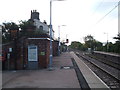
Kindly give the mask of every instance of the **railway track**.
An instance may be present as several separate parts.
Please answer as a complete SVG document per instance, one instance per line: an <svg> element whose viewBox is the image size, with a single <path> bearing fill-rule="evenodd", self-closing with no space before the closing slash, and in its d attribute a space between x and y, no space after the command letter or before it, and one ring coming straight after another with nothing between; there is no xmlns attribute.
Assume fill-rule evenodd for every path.
<svg viewBox="0 0 120 90"><path fill-rule="evenodd" d="M120 61L119 60L115 61L117 60L114 61L109 59L109 60L105 58L98 57L94 55L90 54L86 55L89 56L89 57L97 60L105 64L111 66L109 67L113 67L119 70L120 70Z"/></svg>
<svg viewBox="0 0 120 90"><path fill-rule="evenodd" d="M83 60L97 75L112 89L115 88L120 88L120 70L116 68L106 64L95 59L90 57L84 53L78 52L79 51L75 52L77 56Z"/></svg>

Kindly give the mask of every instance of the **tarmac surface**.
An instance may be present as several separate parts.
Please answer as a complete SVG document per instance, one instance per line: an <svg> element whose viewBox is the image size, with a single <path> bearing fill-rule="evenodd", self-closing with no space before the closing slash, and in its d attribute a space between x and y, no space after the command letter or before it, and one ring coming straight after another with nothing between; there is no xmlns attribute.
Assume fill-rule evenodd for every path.
<svg viewBox="0 0 120 90"><path fill-rule="evenodd" d="M73 66L71 59L71 56L69 52L64 52L66 53L62 53L60 56L54 57L53 58L53 66L54 70L50 71L48 69L32 70L25 70L9 71L3 71L2 74L2 88L80 88L80 85L75 71L74 68L70 68L67 66L72 66L71 67ZM64 68L60 68L63 67L66 66L68 67Z"/></svg>

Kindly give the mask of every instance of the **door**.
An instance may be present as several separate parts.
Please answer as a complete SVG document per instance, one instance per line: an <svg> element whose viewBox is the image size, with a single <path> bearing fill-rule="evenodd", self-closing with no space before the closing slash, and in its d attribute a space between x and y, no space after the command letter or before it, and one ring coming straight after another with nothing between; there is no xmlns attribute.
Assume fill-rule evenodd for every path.
<svg viewBox="0 0 120 90"><path fill-rule="evenodd" d="M30 46L32 45L28 46L28 69L38 69L38 51L37 53L38 49L37 51L37 46L34 45Z"/></svg>

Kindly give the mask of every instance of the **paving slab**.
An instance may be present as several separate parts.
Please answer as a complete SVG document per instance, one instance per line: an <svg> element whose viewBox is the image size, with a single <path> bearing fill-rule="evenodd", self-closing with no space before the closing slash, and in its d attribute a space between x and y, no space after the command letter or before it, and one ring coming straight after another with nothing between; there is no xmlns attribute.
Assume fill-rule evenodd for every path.
<svg viewBox="0 0 120 90"><path fill-rule="evenodd" d="M77 78L76 73L74 69L61 69L61 66L73 66L71 59L71 56L69 52L64 52L66 53L62 53L60 56L56 57L53 58L53 66L54 70L52 71L47 70L49 69L32 70L23 70L17 71L13 73L14 72L7 71L3 73L3 80L5 84L3 84L3 88L80 88L80 86ZM9 81L6 80L6 78L9 78L12 77ZM10 73L9 74L9 75L6 74ZM12 78L14 77L16 78ZM15 76L16 75L18 76Z"/></svg>

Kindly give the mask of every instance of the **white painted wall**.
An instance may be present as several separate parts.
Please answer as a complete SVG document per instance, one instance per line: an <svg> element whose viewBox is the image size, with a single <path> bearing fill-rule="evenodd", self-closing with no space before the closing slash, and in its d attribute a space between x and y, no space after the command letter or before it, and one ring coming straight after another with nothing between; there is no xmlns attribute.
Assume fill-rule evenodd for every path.
<svg viewBox="0 0 120 90"><path fill-rule="evenodd" d="M37 28L38 29L41 27L39 26L43 26L43 31L44 31L50 35L50 31L49 33L50 30L48 26L49 25L47 25L44 23L40 22L40 20L34 19L34 24ZM54 32L52 32L52 38L54 38Z"/></svg>
<svg viewBox="0 0 120 90"><path fill-rule="evenodd" d="M47 25L43 23L39 21L41 20L34 19L34 24L37 28L38 30L40 26L43 26L43 30L46 32L49 32L49 28L48 25Z"/></svg>

